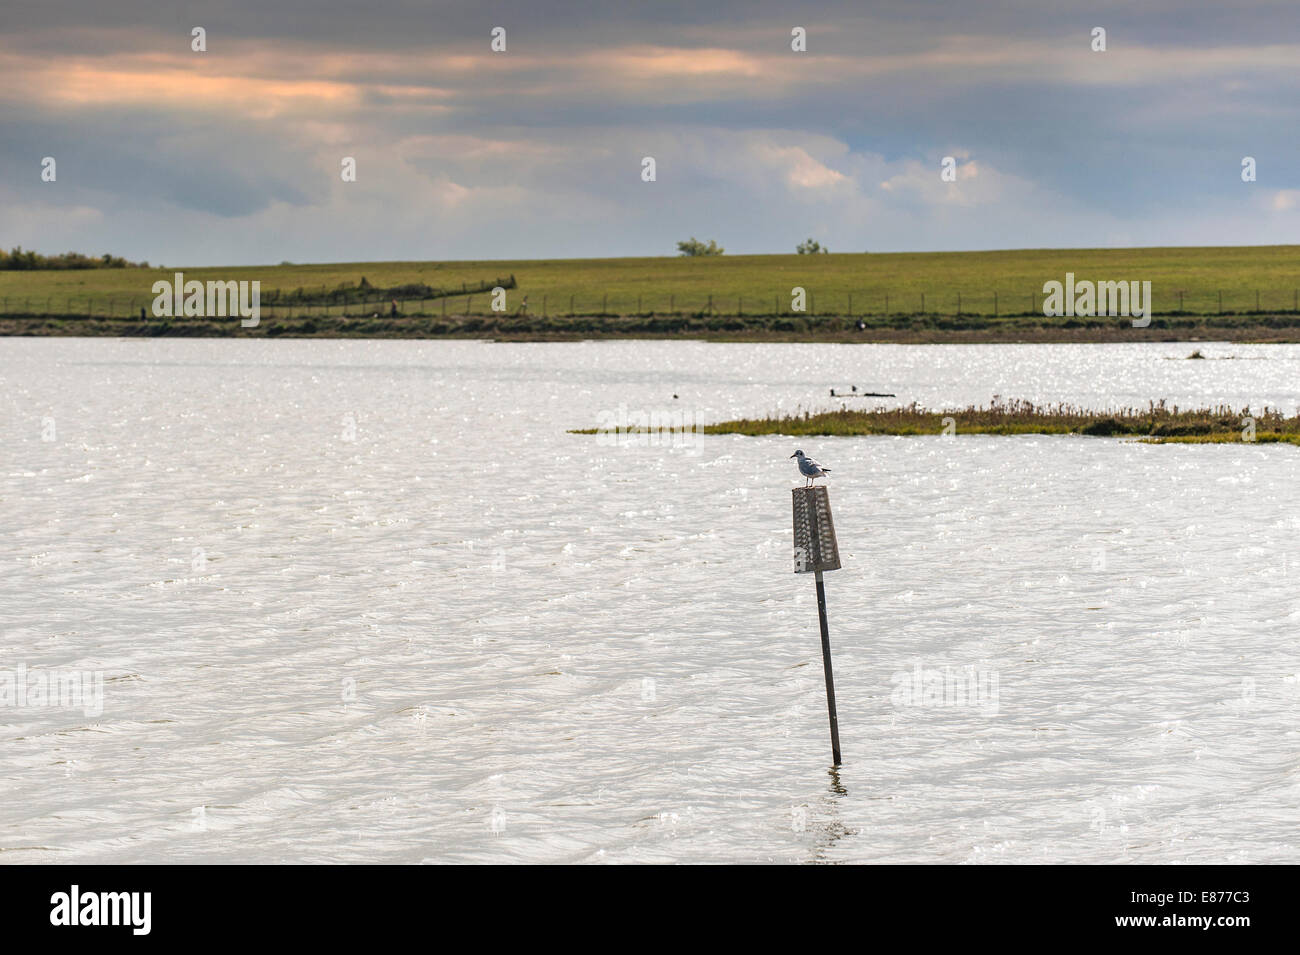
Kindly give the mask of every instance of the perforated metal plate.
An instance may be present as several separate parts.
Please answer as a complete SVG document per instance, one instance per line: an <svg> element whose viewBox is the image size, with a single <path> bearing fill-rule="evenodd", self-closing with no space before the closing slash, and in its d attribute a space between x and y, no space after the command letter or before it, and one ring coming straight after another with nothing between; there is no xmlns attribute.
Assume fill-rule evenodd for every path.
<svg viewBox="0 0 1300 955"><path fill-rule="evenodd" d="M836 570L841 567L829 501L828 490L825 486L792 488L795 573Z"/></svg>

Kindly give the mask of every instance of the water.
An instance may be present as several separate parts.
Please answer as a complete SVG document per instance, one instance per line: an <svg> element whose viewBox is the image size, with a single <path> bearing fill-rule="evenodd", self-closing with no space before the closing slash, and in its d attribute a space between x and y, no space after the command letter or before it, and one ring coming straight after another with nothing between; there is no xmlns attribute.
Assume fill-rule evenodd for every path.
<svg viewBox="0 0 1300 955"><path fill-rule="evenodd" d="M0 706L0 860L13 862L278 861L670 862L1296 862L1300 772L1300 599L1295 486L1300 454L1294 446L1152 446L1111 439L1020 437L799 439L800 446L827 465L844 568L826 576L845 765L831 775L812 579L792 574L789 489L796 481L792 439L725 436L624 443L565 433L627 412L705 419L832 406L829 387L884 391L937 408L1004 397L1087 405L1300 406L1300 347L1223 345L917 346L0 339L1 671L100 673L103 712L87 706ZM970 675L981 694L958 700L955 683ZM1197 346L1212 360L1182 360Z"/></svg>

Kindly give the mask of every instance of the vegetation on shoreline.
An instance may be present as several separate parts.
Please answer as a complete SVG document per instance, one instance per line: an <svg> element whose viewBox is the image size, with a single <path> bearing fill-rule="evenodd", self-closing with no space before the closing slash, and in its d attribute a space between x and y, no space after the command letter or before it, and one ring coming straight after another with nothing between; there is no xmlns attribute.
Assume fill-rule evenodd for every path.
<svg viewBox="0 0 1300 955"><path fill-rule="evenodd" d="M363 275L357 283L344 282L334 286L300 287L287 291L278 287L261 294L261 306L272 309L279 308L300 312L299 317L311 317L314 308L320 308L318 314L326 314L332 307L339 307L341 318L349 306L357 306L364 312L367 305L381 304L386 307L393 301L404 302L417 307L407 308L408 313L422 314L424 309L435 300L453 297L483 295L498 287L508 290L516 288L515 276L478 281L471 284L463 281L459 287L435 287L422 283L407 283L391 287L376 287Z"/></svg>
<svg viewBox="0 0 1300 955"><path fill-rule="evenodd" d="M426 302L426 314L412 315L407 301L393 317L385 300L364 306L344 307L263 303L260 326L243 328L238 319L140 316L138 310L124 314L120 304L114 317L41 314L0 315L0 336L231 337L402 338L414 339L471 338L505 341L572 341L592 339L656 339L746 342L801 342L921 344L1157 342L1227 341L1263 343L1300 342L1300 317L1291 320L1231 318L1213 323L1189 318L1155 319L1144 329L1108 322L1062 324L1030 319L933 318L863 323L840 318L700 316L547 316L502 314L441 316L440 302Z"/></svg>
<svg viewBox="0 0 1300 955"><path fill-rule="evenodd" d="M1252 415L1249 409L1234 410L1227 407L1187 410L1155 401L1147 407L1098 412L1063 404L1040 406L1021 400L1005 400L995 397L989 406L969 406L963 409L931 411L914 404L904 407L867 410L842 410L729 421L703 426L702 432L710 434L821 436L985 434L1002 435L1038 434L1128 437L1156 443L1176 442L1187 443L1284 442L1300 445L1300 415L1287 417L1274 408ZM572 433L595 434L599 429L583 429Z"/></svg>

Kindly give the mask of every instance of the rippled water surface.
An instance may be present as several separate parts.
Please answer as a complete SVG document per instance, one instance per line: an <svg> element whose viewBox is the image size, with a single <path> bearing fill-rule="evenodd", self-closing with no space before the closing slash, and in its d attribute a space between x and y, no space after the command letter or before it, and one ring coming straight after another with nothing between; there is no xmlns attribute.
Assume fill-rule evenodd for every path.
<svg viewBox="0 0 1300 955"><path fill-rule="evenodd" d="M438 342L0 339L0 696L0 861L1300 862L1299 449L1289 445L1153 446L1112 439L1055 437L800 438L799 446L827 464L844 569L826 575L845 765L831 775L813 580L791 572L792 439L718 436L623 442L565 432L645 413L688 421L833 406L829 388L895 392L896 402L948 407L1003 397L1107 407L1148 403L1300 406L1300 347L1222 345L833 346L678 343L503 344ZM102 676L102 707L16 703L17 680L54 671Z"/></svg>

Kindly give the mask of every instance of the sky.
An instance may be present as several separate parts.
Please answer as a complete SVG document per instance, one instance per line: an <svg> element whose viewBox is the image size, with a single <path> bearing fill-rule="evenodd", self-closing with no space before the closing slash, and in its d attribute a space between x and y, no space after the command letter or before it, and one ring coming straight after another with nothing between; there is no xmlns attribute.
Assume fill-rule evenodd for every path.
<svg viewBox="0 0 1300 955"><path fill-rule="evenodd" d="M0 246L116 255L174 266L321 262L671 255L682 238L714 239L731 254L787 253L809 236L836 252L1172 245L1262 245L1300 242L1300 4L1293 0L1242 0L1234 3L899 0L819 3L726 0L634 3L231 0L159 4L156 0L0 0ZM1255 159L1256 181L1242 182L1242 158ZM956 182L941 179L943 157L955 159ZM795 27L806 30L806 52L790 49ZM355 158L356 180L342 181L343 157ZM206 52L191 49L196 26L206 31ZM496 27L505 29L505 52L490 49ZM55 181L42 181L44 158L55 158ZM643 180L643 158L655 159L655 181ZM1105 29L1106 51L1093 51L1096 27Z"/></svg>

